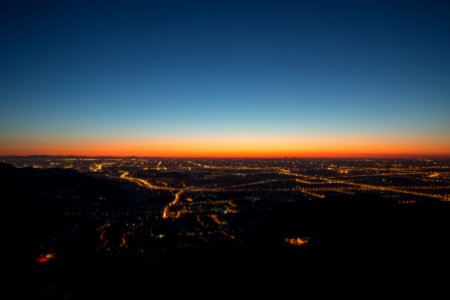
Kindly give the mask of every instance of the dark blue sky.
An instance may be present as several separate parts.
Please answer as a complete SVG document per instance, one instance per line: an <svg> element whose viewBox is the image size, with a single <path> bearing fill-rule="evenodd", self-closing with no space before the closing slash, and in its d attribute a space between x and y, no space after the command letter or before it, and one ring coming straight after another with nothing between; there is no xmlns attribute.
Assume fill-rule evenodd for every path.
<svg viewBox="0 0 450 300"><path fill-rule="evenodd" d="M208 137L257 136L263 138L282 136L288 139L308 138L312 136L357 138L363 136L377 139L403 137L427 141L431 137L441 142L450 136L450 1L417 1L169 1L53 1L3 1L0 5L0 143L4 144L3 152L13 152L41 137L55 141L67 139L120 139L126 137L145 139Z"/></svg>

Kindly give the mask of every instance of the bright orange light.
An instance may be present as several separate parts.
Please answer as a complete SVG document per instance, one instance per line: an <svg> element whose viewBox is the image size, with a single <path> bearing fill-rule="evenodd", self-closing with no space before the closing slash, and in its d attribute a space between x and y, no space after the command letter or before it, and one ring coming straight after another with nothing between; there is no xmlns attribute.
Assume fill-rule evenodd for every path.
<svg viewBox="0 0 450 300"><path fill-rule="evenodd" d="M286 238L286 242L291 245L300 246L306 245L308 243L308 239L299 237L295 238Z"/></svg>
<svg viewBox="0 0 450 300"><path fill-rule="evenodd" d="M23 155L38 154L61 155L112 156L176 157L300 157L382 157L423 156L427 155L450 156L450 140L439 136L404 137L400 136L330 136L306 136L302 137L290 136L229 136L213 137L209 136L197 137L169 137L165 138L137 137L133 138L121 137L104 139L80 138L41 138L11 141L0 142L0 155Z"/></svg>

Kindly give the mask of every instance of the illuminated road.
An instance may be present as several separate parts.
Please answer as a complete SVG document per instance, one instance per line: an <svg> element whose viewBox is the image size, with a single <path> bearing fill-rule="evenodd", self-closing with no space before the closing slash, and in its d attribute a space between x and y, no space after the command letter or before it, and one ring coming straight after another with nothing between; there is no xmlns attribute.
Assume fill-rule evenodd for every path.
<svg viewBox="0 0 450 300"><path fill-rule="evenodd" d="M119 176L122 180L123 179L130 181L139 185L139 186L154 190L160 190L173 191L177 189L165 186L161 186L155 185L144 179L128 176L129 174L129 172L125 171Z"/></svg>
<svg viewBox="0 0 450 300"><path fill-rule="evenodd" d="M179 211L174 215L172 214L175 214L170 211L170 208L178 203L182 194L187 191L186 189L182 189L176 193L173 200L168 204L164 207L162 217L163 219L172 218L177 218L180 216L180 212Z"/></svg>
<svg viewBox="0 0 450 300"><path fill-rule="evenodd" d="M287 168L256 168L245 166L226 166L228 167L201 164L193 161L187 161L192 165L207 169L221 169L270 171L283 176L283 178L260 180L227 186L207 187L186 186L182 189L175 187L156 185L144 179L130 176L128 171L123 171L119 178L130 181L142 187L154 190L161 190L175 192L173 200L163 208L162 219L175 219L181 216L183 209L175 209L183 194L188 191L192 193L217 192L293 192L297 191L318 198L326 198L325 193L334 192L348 194L353 194L357 191L381 191L438 199L442 201L449 201L449 195L431 191L441 187L419 186L382 186L371 184L352 182L347 176L343 176L339 179L335 177L315 176L296 173ZM384 172L378 175L382 176L397 175L419 175L423 174L415 170L400 172L396 170L392 172ZM293 181L301 185L288 187L284 186L264 186L270 183L286 183L290 181ZM186 201L186 206L190 205L192 201ZM449 185L445 185L441 188L447 189ZM161 168L161 161L156 166ZM341 171L347 174L348 169ZM344 185L342 186L330 186L328 185ZM218 219L212 219L217 223ZM286 178L289 175L292 179Z"/></svg>
<svg viewBox="0 0 450 300"><path fill-rule="evenodd" d="M98 229L99 235L99 239L102 243L97 249L97 251L99 251L105 248L108 242L105 237L106 231L104 229L100 229L99 231Z"/></svg>
<svg viewBox="0 0 450 300"><path fill-rule="evenodd" d="M333 179L304 175L290 172L290 170L280 169L280 173L303 178L311 180L320 180L325 181L328 183L335 183L348 185L357 187L361 190L383 191L387 191L391 192L404 194L431 198L438 199L442 201L450 201L450 198L447 196L439 194L434 194L412 191L395 187L384 186L380 186L369 184L351 182L351 181ZM326 196L322 195L320 198L324 198Z"/></svg>
<svg viewBox="0 0 450 300"><path fill-rule="evenodd" d="M127 243L126 238L125 240L125 236L124 234L121 238L121 242L119 246L119 248L125 247Z"/></svg>
<svg viewBox="0 0 450 300"><path fill-rule="evenodd" d="M139 178L132 177L128 176L129 172L125 171L120 176L121 179L125 179L137 184L140 186L150 189L155 190L160 190L173 191L178 189L170 187L163 186L159 186L152 184L146 180ZM162 216L163 219L172 218L177 218L181 215L179 211L175 213L171 212L170 209L179 202L180 198L180 197L183 193L187 191L187 189L181 189L183 190L179 190L174 196L174 199L168 204L164 207L163 211Z"/></svg>
<svg viewBox="0 0 450 300"><path fill-rule="evenodd" d="M96 231L98 242L97 251L123 253L136 250L141 234L156 239L163 239L166 226L172 228L181 228L177 234L189 239L212 240L240 240L241 229L234 224L242 218L232 215L246 212L248 208L259 209L259 205L265 206L267 202L278 198L290 201L320 200L340 194L355 194L367 191L403 205L422 202L428 199L437 199L441 201L450 201L450 160L434 162L430 165L421 160L407 161L375 160L309 160L285 159L281 160L169 159L157 158L141 159L131 158L109 159L103 158L73 159L55 159L49 160L20 162L20 166L25 167L31 165L37 168L74 166L79 172L86 172L95 177L105 176L116 181L120 180L133 187L140 188L138 192L155 201L149 205L141 203L136 208L125 213L115 211L95 212L97 218ZM310 242L306 236L286 236L285 243L295 246L306 246ZM80 215L79 211L68 211L65 215L74 216ZM143 189L156 192L141 193Z"/></svg>
<svg viewBox="0 0 450 300"><path fill-rule="evenodd" d="M139 178L132 177L128 176L129 172L126 171L120 175L120 179L125 179L137 184L140 186L150 189L155 190L160 190L173 191L177 189L165 186L159 186L152 184L146 180ZM173 200L163 208L162 218L164 219L171 218L178 218L181 214L178 212L174 214L174 213L170 211L170 208L178 203L179 200L181 195L185 192L186 192L186 188L178 191L175 195Z"/></svg>

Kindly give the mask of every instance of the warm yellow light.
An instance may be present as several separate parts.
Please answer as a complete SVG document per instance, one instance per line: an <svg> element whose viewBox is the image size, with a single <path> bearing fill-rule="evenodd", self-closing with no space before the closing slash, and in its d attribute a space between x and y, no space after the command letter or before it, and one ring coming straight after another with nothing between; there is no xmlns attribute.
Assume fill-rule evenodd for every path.
<svg viewBox="0 0 450 300"><path fill-rule="evenodd" d="M297 237L295 238L286 238L285 240L288 244L298 246L303 246L307 244L308 243L308 239L306 238Z"/></svg>

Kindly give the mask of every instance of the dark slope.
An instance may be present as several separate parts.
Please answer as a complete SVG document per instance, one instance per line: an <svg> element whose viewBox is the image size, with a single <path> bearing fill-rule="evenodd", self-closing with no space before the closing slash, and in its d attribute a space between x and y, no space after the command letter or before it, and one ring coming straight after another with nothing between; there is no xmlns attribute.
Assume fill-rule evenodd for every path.
<svg viewBox="0 0 450 300"><path fill-rule="evenodd" d="M450 205L446 203L429 201L405 205L370 194L351 195L311 201L299 199L297 203L281 203L277 201L258 204L269 206L270 210L242 211L238 218L254 225L242 230L242 242L217 242L198 245L190 249L158 248L153 256L107 255L96 252L98 237L93 221L84 217L66 217L66 211L97 211L114 207L114 211L127 212L134 208L133 197L142 197L142 192L125 189L121 182L97 178L71 170L51 169L19 169L0 163L0 183L2 203L1 217L4 224L2 228L3 250L7 259L2 272L7 275L7 283L17 295L31 299L113 299L121 295L126 298L152 298L158 292L200 295L208 292L232 295L239 288L254 295L263 295L269 291L276 291L281 296L288 296L294 291L312 290L319 293L323 286L339 285L340 289L351 290L356 285L370 285L378 289L407 280L419 285L446 273L449 267ZM37 265L35 259L40 252L58 248L58 260L44 265ZM298 247L287 244L285 238L302 237L309 239L307 245Z"/></svg>

